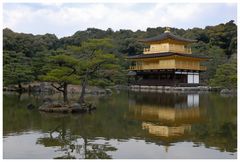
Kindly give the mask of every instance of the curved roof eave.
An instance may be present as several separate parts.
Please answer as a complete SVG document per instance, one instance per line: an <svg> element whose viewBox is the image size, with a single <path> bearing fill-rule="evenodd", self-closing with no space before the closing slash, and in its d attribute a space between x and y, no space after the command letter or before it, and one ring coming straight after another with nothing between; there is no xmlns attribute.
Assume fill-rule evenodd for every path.
<svg viewBox="0 0 240 162"><path fill-rule="evenodd" d="M163 33L159 35L154 37L143 39L138 41L143 42L151 42L160 41L168 39L172 39L177 41L184 42L192 43L197 42L197 40L193 40L185 38L183 38L176 36L171 33Z"/></svg>

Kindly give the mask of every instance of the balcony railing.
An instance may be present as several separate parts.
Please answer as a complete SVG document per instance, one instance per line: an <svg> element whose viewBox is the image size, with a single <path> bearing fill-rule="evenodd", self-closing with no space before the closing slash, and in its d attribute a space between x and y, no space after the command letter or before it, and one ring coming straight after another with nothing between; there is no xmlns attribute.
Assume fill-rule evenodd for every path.
<svg viewBox="0 0 240 162"><path fill-rule="evenodd" d="M131 66L130 65L129 70L143 70L143 66L136 65L138 66Z"/></svg>
<svg viewBox="0 0 240 162"><path fill-rule="evenodd" d="M168 69L177 69L192 70L197 70L204 71L208 69L204 66L198 66L182 65L169 66L153 65L137 65L135 66L131 66L130 65L129 70L153 70Z"/></svg>
<svg viewBox="0 0 240 162"><path fill-rule="evenodd" d="M170 48L164 47L158 48L156 49L144 48L143 51L144 54L151 54L165 52L174 52L186 54L190 54L192 53L191 48L181 48L173 46L168 47Z"/></svg>
<svg viewBox="0 0 240 162"><path fill-rule="evenodd" d="M184 47L182 45L182 47L170 45L169 50L171 52L175 52L187 54L191 54L192 53L191 48L187 47L182 48Z"/></svg>
<svg viewBox="0 0 240 162"><path fill-rule="evenodd" d="M145 53L150 52L150 48L144 48L143 51Z"/></svg>

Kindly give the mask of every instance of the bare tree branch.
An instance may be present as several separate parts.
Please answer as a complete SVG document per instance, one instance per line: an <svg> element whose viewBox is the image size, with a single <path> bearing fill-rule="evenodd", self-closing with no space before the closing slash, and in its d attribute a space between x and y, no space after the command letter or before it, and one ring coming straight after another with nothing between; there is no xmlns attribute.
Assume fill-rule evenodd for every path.
<svg viewBox="0 0 240 162"><path fill-rule="evenodd" d="M64 87L61 85L61 83L59 87L55 86L52 82L51 85L51 86L58 90L58 91L63 92L65 91L62 89L60 89Z"/></svg>
<svg viewBox="0 0 240 162"><path fill-rule="evenodd" d="M88 74L92 74L98 70L101 66L102 65L108 61L103 61L95 65L95 68L94 66L92 70L88 72Z"/></svg>

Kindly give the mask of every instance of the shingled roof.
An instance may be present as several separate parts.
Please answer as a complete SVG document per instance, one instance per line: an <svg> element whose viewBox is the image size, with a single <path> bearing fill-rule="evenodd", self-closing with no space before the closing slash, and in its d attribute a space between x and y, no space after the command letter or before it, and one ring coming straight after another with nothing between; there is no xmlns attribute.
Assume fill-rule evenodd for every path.
<svg viewBox="0 0 240 162"><path fill-rule="evenodd" d="M165 52L163 53L146 54L142 54L133 56L126 57L129 59L134 59L149 58L163 57L170 56L180 56L192 58L206 59L210 59L208 57L196 56L197 55L182 54L170 52Z"/></svg>
<svg viewBox="0 0 240 162"><path fill-rule="evenodd" d="M169 32L165 32L157 36L153 37L140 40L142 42L150 42L161 41L167 39L172 39L177 41L184 42L192 43L197 41L198 40L193 40L179 37Z"/></svg>

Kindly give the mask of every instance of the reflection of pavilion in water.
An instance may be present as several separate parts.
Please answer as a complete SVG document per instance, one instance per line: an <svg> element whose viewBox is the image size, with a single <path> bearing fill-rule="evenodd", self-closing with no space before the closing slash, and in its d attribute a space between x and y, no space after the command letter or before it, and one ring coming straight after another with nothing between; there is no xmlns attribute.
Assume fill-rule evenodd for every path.
<svg viewBox="0 0 240 162"><path fill-rule="evenodd" d="M130 93L129 99L129 103L130 117L138 120L142 121L142 127L144 130L148 130L148 133L155 136L166 138L180 138L187 134L191 131L191 124L195 123L200 121L205 111L199 107L199 94L149 94L151 93L146 94L135 94L133 98Z"/></svg>
<svg viewBox="0 0 240 162"><path fill-rule="evenodd" d="M191 130L191 125L187 124L188 125L175 126L177 127L170 126L172 127L166 126L161 126L151 123L143 122L142 124L142 128L145 129L147 129L150 134L153 134L157 136L167 137L174 136L179 136L183 135L187 132L190 132Z"/></svg>

